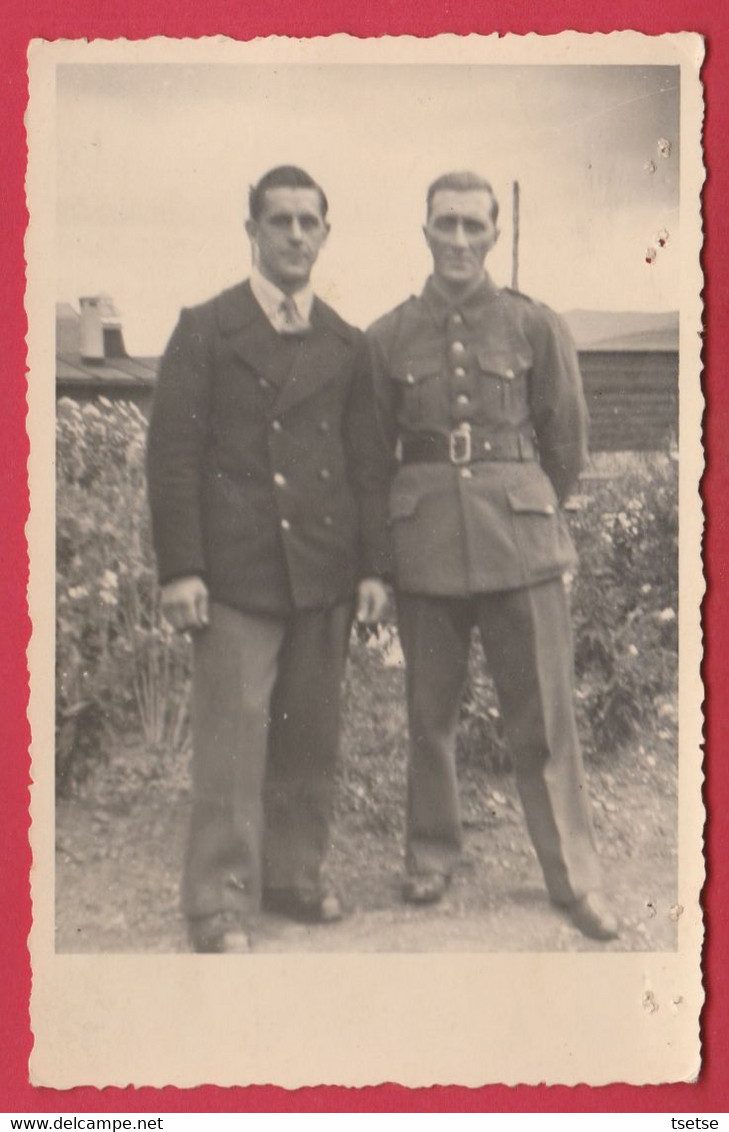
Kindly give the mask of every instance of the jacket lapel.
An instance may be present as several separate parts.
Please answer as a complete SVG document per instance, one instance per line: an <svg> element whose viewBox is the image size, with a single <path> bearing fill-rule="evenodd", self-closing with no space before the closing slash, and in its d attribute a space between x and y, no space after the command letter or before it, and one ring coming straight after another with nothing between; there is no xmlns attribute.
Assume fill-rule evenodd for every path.
<svg viewBox="0 0 729 1132"><path fill-rule="evenodd" d="M290 352L279 349L279 336L272 328L266 316L253 295L249 282L245 282L221 294L217 301L218 325L221 333L240 360L258 377L262 377L278 388L284 384L290 370L291 361Z"/></svg>
<svg viewBox="0 0 729 1132"><path fill-rule="evenodd" d="M314 300L311 315L311 329L298 341L292 365L290 342L282 342L282 337L274 331L253 295L250 285L247 281L222 294L218 300L218 323L221 333L244 364L260 377L269 381L278 391L271 410L277 414L309 397L318 389L343 371L351 354L351 333L346 325L318 299Z"/></svg>

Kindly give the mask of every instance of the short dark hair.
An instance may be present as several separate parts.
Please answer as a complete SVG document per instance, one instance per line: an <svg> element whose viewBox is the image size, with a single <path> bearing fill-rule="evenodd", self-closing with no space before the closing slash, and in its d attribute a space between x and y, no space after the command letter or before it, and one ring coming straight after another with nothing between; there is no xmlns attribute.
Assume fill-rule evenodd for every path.
<svg viewBox="0 0 729 1132"><path fill-rule="evenodd" d="M427 194L427 215L430 216L434 197L440 191L457 191L461 192L474 191L485 191L491 196L492 204L491 214L494 225L497 221L499 213L499 204L490 182L479 175L470 171L458 171L443 174L430 184Z"/></svg>
<svg viewBox="0 0 729 1132"><path fill-rule="evenodd" d="M255 221L259 219L263 210L265 195L268 190L278 188L299 188L314 189L319 194L322 217L326 219L328 208L328 201L326 195L320 185L304 170L298 167L289 165L283 165L272 169L262 176L258 182L249 188L249 214L251 219Z"/></svg>

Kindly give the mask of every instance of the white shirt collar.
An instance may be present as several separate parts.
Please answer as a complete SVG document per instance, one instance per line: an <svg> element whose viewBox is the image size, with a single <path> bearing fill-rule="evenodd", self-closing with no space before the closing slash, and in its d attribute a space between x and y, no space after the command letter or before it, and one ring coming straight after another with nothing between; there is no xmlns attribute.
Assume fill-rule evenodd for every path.
<svg viewBox="0 0 729 1132"><path fill-rule="evenodd" d="M281 303L288 296L264 276L255 266L251 271L250 283L253 294L268 319L275 328L279 327L280 309ZM305 287L290 296L293 301L299 315L307 325L310 321L311 310L314 298L314 292L310 282Z"/></svg>

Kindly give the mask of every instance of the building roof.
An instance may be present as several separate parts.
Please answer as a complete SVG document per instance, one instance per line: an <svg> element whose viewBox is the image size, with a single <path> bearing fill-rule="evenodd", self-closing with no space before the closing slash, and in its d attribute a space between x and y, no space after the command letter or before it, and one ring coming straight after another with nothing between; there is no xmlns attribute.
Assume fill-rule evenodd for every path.
<svg viewBox="0 0 729 1132"><path fill-rule="evenodd" d="M103 360L91 360L81 357L81 315L68 303L59 301L56 305L56 378L61 384L87 385L100 388L105 384L117 386L129 385L136 386L150 384L155 380L159 358L130 358L122 348L121 354L115 351L115 357L108 356Z"/></svg>

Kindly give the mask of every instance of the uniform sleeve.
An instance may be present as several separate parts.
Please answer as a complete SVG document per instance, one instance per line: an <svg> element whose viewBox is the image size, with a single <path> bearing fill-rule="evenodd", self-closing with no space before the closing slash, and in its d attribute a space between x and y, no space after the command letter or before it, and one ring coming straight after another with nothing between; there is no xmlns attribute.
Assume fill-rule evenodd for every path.
<svg viewBox="0 0 729 1132"><path fill-rule="evenodd" d="M344 425L345 443L347 450L349 475L358 501L359 511L361 576L389 577L391 566L387 520L387 500L391 475L391 455L388 451L387 441L377 410L372 359L366 338L360 332L357 336L357 354L354 380L348 403Z"/></svg>
<svg viewBox="0 0 729 1132"><path fill-rule="evenodd" d="M183 575L205 575L205 558L202 531L201 500L201 472L207 437L210 373L201 333L195 330L193 312L183 311L160 364L148 436L147 455L148 488L152 522L152 531L160 584Z"/></svg>
<svg viewBox="0 0 729 1132"><path fill-rule="evenodd" d="M542 467L552 482L561 503L574 487L587 458L588 416L575 347L565 323L555 314L545 308L539 308L540 318L532 339L534 351L531 392L531 407Z"/></svg>

